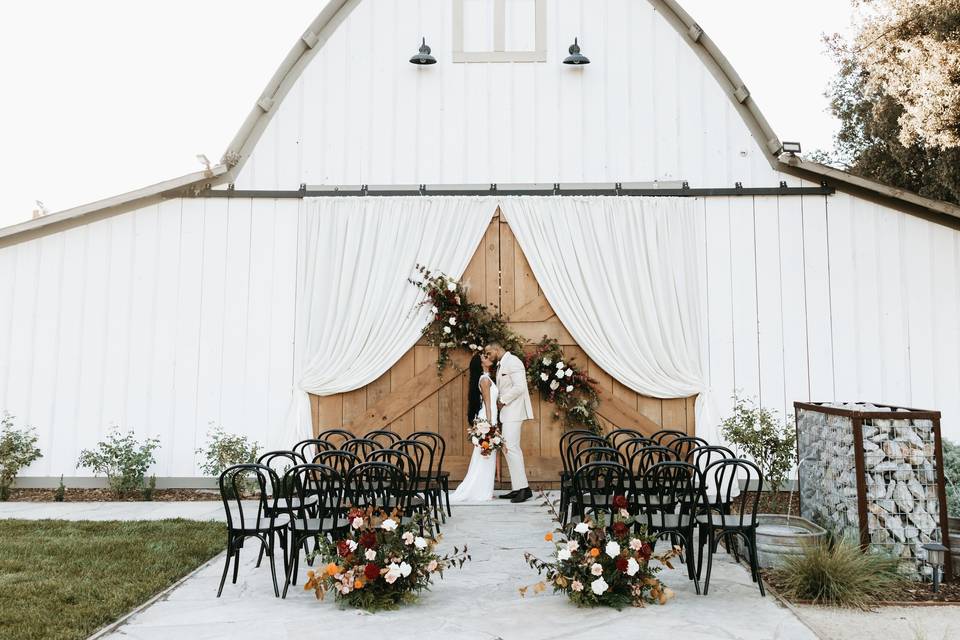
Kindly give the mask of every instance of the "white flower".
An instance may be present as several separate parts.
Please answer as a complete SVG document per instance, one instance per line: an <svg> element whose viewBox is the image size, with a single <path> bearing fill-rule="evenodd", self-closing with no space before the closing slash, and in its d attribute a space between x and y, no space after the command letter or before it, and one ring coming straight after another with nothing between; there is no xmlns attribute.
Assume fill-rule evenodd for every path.
<svg viewBox="0 0 960 640"><path fill-rule="evenodd" d="M583 589L583 585L580 581L574 580L571 585L571 589L575 592L581 592Z"/></svg>
<svg viewBox="0 0 960 640"><path fill-rule="evenodd" d="M475 351L478 349L478 345L472 343L468 346L471 351Z"/></svg>
<svg viewBox="0 0 960 640"><path fill-rule="evenodd" d="M639 563L632 557L628 558L627 568L626 572L628 576L634 576L639 571L640 567Z"/></svg>
<svg viewBox="0 0 960 640"><path fill-rule="evenodd" d="M449 282L447 285L447 290L451 292L455 291L457 286L455 282Z"/></svg>
<svg viewBox="0 0 960 640"><path fill-rule="evenodd" d="M449 324L453 326L457 325L456 324L456 318L454 317L450 317L449 320Z"/></svg>
<svg viewBox="0 0 960 640"><path fill-rule="evenodd" d="M363 525L363 518L358 516L353 518L351 525L354 529L358 529L362 527Z"/></svg>
<svg viewBox="0 0 960 640"><path fill-rule="evenodd" d="M629 545L632 550L637 551L641 550L643 543L642 541L636 538L631 538Z"/></svg>
<svg viewBox="0 0 960 640"><path fill-rule="evenodd" d="M562 548L557 551L557 561L565 561L571 558L571 551L565 548Z"/></svg>
<svg viewBox="0 0 960 640"><path fill-rule="evenodd" d="M559 388L559 383L557 380L553 380L550 384L549 386L551 390L555 390Z"/></svg>
<svg viewBox="0 0 960 640"><path fill-rule="evenodd" d="M371 561L375 560L376 558L377 552L373 549L367 549L364 555L366 560Z"/></svg>
<svg viewBox="0 0 960 640"><path fill-rule="evenodd" d="M552 360L550 358L546 357L545 356L542 360L542 364L546 366L548 366L552 364Z"/></svg>
<svg viewBox="0 0 960 640"><path fill-rule="evenodd" d="M603 572L603 566L599 563L594 563L591 567L591 573L596 576L600 576Z"/></svg>
<svg viewBox="0 0 960 640"><path fill-rule="evenodd" d="M565 389L566 392L569 393L573 391L574 389L573 385L568 385Z"/></svg>
<svg viewBox="0 0 960 640"><path fill-rule="evenodd" d="M477 423L477 430L480 435L485 435L489 432L491 428L490 424L485 422Z"/></svg>
<svg viewBox="0 0 960 640"><path fill-rule="evenodd" d="M473 436L471 439L472 442L474 446L479 446L479 442L480 442L479 438L477 436Z"/></svg>
<svg viewBox="0 0 960 640"><path fill-rule="evenodd" d="M450 334L452 331L450 327L449 326L445 326L442 331L446 334Z"/></svg>
<svg viewBox="0 0 960 640"><path fill-rule="evenodd" d="M567 368L565 372L565 376L569 378L570 377L573 375L573 371L572 368Z"/></svg>
<svg viewBox="0 0 960 640"><path fill-rule="evenodd" d="M494 443L493 444L497 445L501 444L502 441L500 437L499 436L495 436L492 441Z"/></svg>
<svg viewBox="0 0 960 640"><path fill-rule="evenodd" d="M431 314L436 315L438 314L439 310L436 306L431 306L430 309Z"/></svg>
<svg viewBox="0 0 960 640"><path fill-rule="evenodd" d="M582 521L575 526L574 531L581 534L584 534L588 532L591 526L587 523Z"/></svg>
<svg viewBox="0 0 960 640"><path fill-rule="evenodd" d="M414 546L418 549L423 549L427 547L427 541L423 537L417 536L414 541Z"/></svg>
<svg viewBox="0 0 960 640"><path fill-rule="evenodd" d="M620 553L621 550L619 544L612 540L607 543L605 550L606 554L612 558L617 557Z"/></svg>
<svg viewBox="0 0 960 640"><path fill-rule="evenodd" d="M400 571L400 567L395 563L390 563L387 568L388 569L387 573L383 576L385 581L389 584L393 584L401 575Z"/></svg>
<svg viewBox="0 0 960 640"><path fill-rule="evenodd" d="M540 377L542 381L546 381L549 379L549 375L546 373L542 373L541 372Z"/></svg>
<svg viewBox="0 0 960 640"><path fill-rule="evenodd" d="M602 577L601 577L591 583L591 589L593 593L599 596L606 592L608 590L609 586Z"/></svg>
<svg viewBox="0 0 960 640"><path fill-rule="evenodd" d="M565 364L561 361L556 364L557 369L563 369L565 368Z"/></svg>
<svg viewBox="0 0 960 640"><path fill-rule="evenodd" d="M405 545L413 544L414 540L414 535L412 532L408 531L403 533L401 537Z"/></svg>
<svg viewBox="0 0 960 640"><path fill-rule="evenodd" d="M556 375L557 378L559 379L564 377L564 371L560 370L557 370Z"/></svg>
<svg viewBox="0 0 960 640"><path fill-rule="evenodd" d="M399 566L399 570L401 577L408 577L412 570L412 566L405 562L401 562Z"/></svg>
<svg viewBox="0 0 960 640"><path fill-rule="evenodd" d="M569 540L567 543L567 549L572 552L578 550L579 548L579 542L576 540Z"/></svg>
<svg viewBox="0 0 960 640"><path fill-rule="evenodd" d="M395 531L398 525L397 522L390 518L386 518L381 524L381 528L387 531Z"/></svg>
<svg viewBox="0 0 960 640"><path fill-rule="evenodd" d="M431 573L437 570L438 566L438 564L437 560L431 560L427 567L427 571Z"/></svg>
<svg viewBox="0 0 960 640"><path fill-rule="evenodd" d="M355 551L356 550L358 545L356 544L358 543L353 540L347 540L347 544L351 552Z"/></svg>

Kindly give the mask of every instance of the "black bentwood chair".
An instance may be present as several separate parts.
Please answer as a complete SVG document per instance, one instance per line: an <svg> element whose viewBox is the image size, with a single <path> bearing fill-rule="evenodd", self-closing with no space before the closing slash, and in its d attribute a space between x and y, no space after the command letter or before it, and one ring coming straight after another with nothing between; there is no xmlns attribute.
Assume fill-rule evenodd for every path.
<svg viewBox="0 0 960 640"><path fill-rule="evenodd" d="M371 461L358 464L349 471L344 483L346 488L344 498L346 506L355 506L361 508L371 507L380 509L389 513L395 508L402 514L407 511L406 501L409 495L406 489L408 483L402 468L388 462ZM378 456L391 450L379 450Z"/></svg>
<svg viewBox="0 0 960 640"><path fill-rule="evenodd" d="M344 429L335 428L322 431L315 437L318 439L326 440L336 448L341 449L343 444L348 441L356 438L357 436L351 432Z"/></svg>
<svg viewBox="0 0 960 640"><path fill-rule="evenodd" d="M384 448L378 441L362 438L355 438L344 443L341 447L342 450L353 453L363 460L368 460L371 453Z"/></svg>
<svg viewBox="0 0 960 640"><path fill-rule="evenodd" d="M709 544L709 553L703 594L708 594L713 555L721 539L726 539L728 549L731 545L730 541L739 537L745 541L749 557L752 580L758 584L761 596L765 596L763 582L759 575L756 543L757 515L759 499L763 486L763 475L753 462L738 458L716 460L705 470L704 477L711 479L716 492L709 503L707 512L697 518L701 528L699 555L702 566L703 545ZM740 490L741 479L746 482L744 490ZM724 514L723 508L730 510ZM707 536L702 535L705 528Z"/></svg>
<svg viewBox="0 0 960 640"><path fill-rule="evenodd" d="M435 520L439 520L441 507L439 499L439 485L436 481L436 466L435 452L431 442L424 439L410 439L401 441L394 445L393 449L403 452L411 456L416 465L416 476L410 476L411 482L411 501L422 499L424 503L423 510L430 509Z"/></svg>
<svg viewBox="0 0 960 640"><path fill-rule="evenodd" d="M365 434L362 438L378 442L381 446L381 448L390 448L395 443L403 438L398 434L387 430L374 430Z"/></svg>
<svg viewBox="0 0 960 640"><path fill-rule="evenodd" d="M312 460L319 452L332 450L335 448L330 442L320 439L307 439L301 441L294 445L292 451L300 455L305 460Z"/></svg>
<svg viewBox="0 0 960 640"><path fill-rule="evenodd" d="M433 449L435 466L430 484L430 492L434 494L436 501L439 505L442 495L446 505L446 514L444 516L443 505L440 505L440 513L445 523L446 515L452 515L449 494L449 471L443 469L446 447L445 439L438 433L426 431L418 431L411 434L408 439L425 443Z"/></svg>
<svg viewBox="0 0 960 640"><path fill-rule="evenodd" d="M678 460L684 461L691 450L701 447L709 446L709 442L701 438L692 436L687 436L673 439L666 446L672 449L676 452Z"/></svg>
<svg viewBox="0 0 960 640"><path fill-rule="evenodd" d="M234 562L232 583L236 584L239 564L239 554L245 538L257 538L261 544L261 554L265 548L269 558L275 596L279 597L274 558L275 537L284 540L289 519L287 515L278 513L275 495L270 496L270 488L280 487L280 481L274 471L266 465L252 464L232 465L221 473L218 484L225 511L227 524L227 547L224 568L216 597L221 596L232 557ZM242 496L247 495L249 499L251 492L256 507L244 503Z"/></svg>
<svg viewBox="0 0 960 640"><path fill-rule="evenodd" d="M632 439L644 437L642 433L635 429L623 428L617 428L604 435L611 447L619 449L621 443Z"/></svg>
<svg viewBox="0 0 960 640"><path fill-rule="evenodd" d="M676 439L688 437L687 433L683 431L668 429L663 429L651 434L650 439L659 446L668 446L669 448L671 442Z"/></svg>
<svg viewBox="0 0 960 640"><path fill-rule="evenodd" d="M297 498L288 503L287 510L291 540L289 545L290 557L286 563L286 579L282 595L285 599L290 584L296 584L299 565L299 549L301 545L306 549L306 544L309 539L328 534L335 540L343 536L348 526L347 519L342 515L341 500L341 478L335 469L324 465L312 464L303 464L288 469L283 478L283 485L289 488L291 496ZM315 506L309 509L303 506L309 503Z"/></svg>
<svg viewBox="0 0 960 640"><path fill-rule="evenodd" d="M699 497L697 482L698 472L695 466L682 462L661 462L654 465L645 472L643 480L648 504L642 511L641 521L645 522L648 533L655 536L654 545L661 537L668 536L672 544L681 546L687 564L688 576L694 582L696 593L701 593L692 551L697 512L696 507ZM659 509L653 506L660 505Z"/></svg>
<svg viewBox="0 0 960 640"><path fill-rule="evenodd" d="M569 504L569 500L572 487L572 476L574 469L571 468L571 463L566 453L572 441L584 437L595 436L592 432L582 429L568 431L561 435L559 442L559 450L561 458L562 469L559 473L560 485L560 513L562 522L566 524L568 518Z"/></svg>
<svg viewBox="0 0 960 640"><path fill-rule="evenodd" d="M607 528L613 524L613 515L619 512L615 498L622 497L628 511L632 513L628 496L632 482L629 470L623 465L616 462L598 461L588 463L578 468L573 474L573 504L576 521L583 521L588 515L596 521L603 520Z"/></svg>

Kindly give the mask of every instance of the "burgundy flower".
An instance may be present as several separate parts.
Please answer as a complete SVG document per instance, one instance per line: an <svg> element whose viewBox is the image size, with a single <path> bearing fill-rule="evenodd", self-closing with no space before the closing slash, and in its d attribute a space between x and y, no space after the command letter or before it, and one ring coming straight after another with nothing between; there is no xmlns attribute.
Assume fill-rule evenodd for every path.
<svg viewBox="0 0 960 640"><path fill-rule="evenodd" d="M367 531L360 535L359 544L368 549L377 549L377 542L376 533L373 531Z"/></svg>
<svg viewBox="0 0 960 640"><path fill-rule="evenodd" d="M628 558L621 556L616 558L616 566L617 570L621 572L626 573L628 566Z"/></svg>
<svg viewBox="0 0 960 640"><path fill-rule="evenodd" d="M640 555L645 561L649 560L652 555L652 547L647 543L643 543L640 550Z"/></svg>
<svg viewBox="0 0 960 640"><path fill-rule="evenodd" d="M367 563L364 569L364 574L365 578L369 581L373 581L377 579L380 575L380 568L376 564L372 563Z"/></svg>
<svg viewBox="0 0 960 640"><path fill-rule="evenodd" d="M337 547L338 553L341 557L346 557L350 555L351 551L349 546L345 539L337 543Z"/></svg>
<svg viewBox="0 0 960 640"><path fill-rule="evenodd" d="M622 495L617 495L613 497L612 504L613 508L618 510L628 508L628 503L626 497Z"/></svg>
<svg viewBox="0 0 960 640"><path fill-rule="evenodd" d="M618 538L622 538L627 536L629 532L629 527L625 523L621 522L616 522L611 525L611 531L614 536Z"/></svg>

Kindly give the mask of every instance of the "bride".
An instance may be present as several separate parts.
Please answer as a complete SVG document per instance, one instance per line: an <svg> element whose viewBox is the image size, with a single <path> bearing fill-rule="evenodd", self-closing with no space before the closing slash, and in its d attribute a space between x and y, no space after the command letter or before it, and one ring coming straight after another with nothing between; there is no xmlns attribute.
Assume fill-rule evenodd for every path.
<svg viewBox="0 0 960 640"><path fill-rule="evenodd" d="M482 353L474 356L470 363L470 380L468 400L468 423L472 424L477 417L485 418L491 425L496 425L498 421L497 409L498 389L492 378L493 362L486 354ZM479 447L474 447L466 476L451 496L450 502L484 501L493 499L493 494L496 464L496 454L483 456Z"/></svg>

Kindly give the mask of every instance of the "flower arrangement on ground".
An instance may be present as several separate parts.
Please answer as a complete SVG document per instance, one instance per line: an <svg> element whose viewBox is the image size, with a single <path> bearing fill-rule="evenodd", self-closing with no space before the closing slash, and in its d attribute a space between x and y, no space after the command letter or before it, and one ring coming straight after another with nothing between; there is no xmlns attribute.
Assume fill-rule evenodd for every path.
<svg viewBox="0 0 960 640"><path fill-rule="evenodd" d="M569 358L564 358L563 351L557 341L546 336L525 355L525 339L511 331L502 315L490 307L470 302L465 289L460 282L441 272L434 272L418 264L417 269L421 279L409 281L426 293L426 297L421 304L428 309L433 321L423 330L423 336L429 344L438 348L438 373L442 373L449 362L453 349L464 349L475 355L491 342L499 342L507 350L525 359L525 364L530 384L539 389L543 397L554 403L558 409L554 415L570 428L586 428L598 433L602 430L595 412L599 402L595 382Z"/></svg>
<svg viewBox="0 0 960 640"><path fill-rule="evenodd" d="M498 426L492 425L484 418L478 417L468 429L468 435L474 446L480 449L481 456L489 456L500 450L506 450L506 446L500 430Z"/></svg>
<svg viewBox="0 0 960 640"><path fill-rule="evenodd" d="M647 604L665 604L675 594L656 577L663 566L671 568L670 559L677 555L677 549L654 555L653 544L654 538L637 529L634 518L626 511L627 502L624 496L614 496L614 507L622 509L608 527L602 518L595 520L587 518L578 523L560 527L544 535L546 540L554 543L555 549L551 559L546 562L526 552L525 557L530 567L545 575L546 581L532 586L535 592L543 592L548 582L556 592L565 594L579 607L605 606L620 609L627 606L643 607ZM559 524L559 519L555 504L543 495L546 505ZM529 587L523 587L520 595L525 595Z"/></svg>
<svg viewBox="0 0 960 640"><path fill-rule="evenodd" d="M397 608L402 605L415 602L422 591L429 588L434 576L442 577L445 568L461 568L470 558L465 545L462 550L455 547L452 554L441 556L434 551L439 539L422 534L421 525L427 525L429 518L419 516L406 526L397 512L388 513L372 507L364 509L354 508L348 512L348 531L345 537L335 541L320 537L318 548L310 554L311 560L319 559L322 563L319 571L310 570L303 589L315 591L317 599L323 600L328 591L333 591L337 600L351 607L373 611Z"/></svg>

